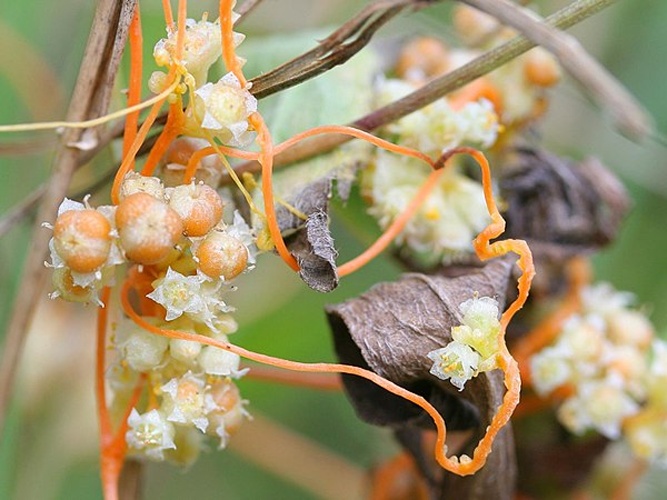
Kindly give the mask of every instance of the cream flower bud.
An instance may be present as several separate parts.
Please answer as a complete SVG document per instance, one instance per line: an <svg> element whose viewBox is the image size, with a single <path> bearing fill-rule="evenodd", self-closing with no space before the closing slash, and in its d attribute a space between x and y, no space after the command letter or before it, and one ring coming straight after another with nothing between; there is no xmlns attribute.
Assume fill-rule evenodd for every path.
<svg viewBox="0 0 667 500"><path fill-rule="evenodd" d="M175 359L184 363L189 364L195 361L195 360L201 351L202 345L198 342L179 339L171 339L169 343L169 351L171 356Z"/></svg>
<svg viewBox="0 0 667 500"><path fill-rule="evenodd" d="M212 375L229 377L234 378L241 378L249 369L239 369L240 363L240 356L231 352L211 346L204 346L197 359L200 366L207 374Z"/></svg>
<svg viewBox="0 0 667 500"><path fill-rule="evenodd" d="M129 331L123 332L126 338L119 345L124 359L131 368L137 371L144 372L155 368L161 365L169 344L169 339L161 336L150 333L133 324L129 326Z"/></svg>

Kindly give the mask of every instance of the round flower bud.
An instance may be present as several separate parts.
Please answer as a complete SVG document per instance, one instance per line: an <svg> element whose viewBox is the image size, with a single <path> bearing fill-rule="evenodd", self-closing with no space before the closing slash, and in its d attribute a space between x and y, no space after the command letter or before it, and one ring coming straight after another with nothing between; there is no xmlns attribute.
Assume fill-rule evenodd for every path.
<svg viewBox="0 0 667 500"><path fill-rule="evenodd" d="M200 353L203 346L198 342L179 339L171 339L169 344L170 354L175 360L181 361L187 364L192 363Z"/></svg>
<svg viewBox="0 0 667 500"><path fill-rule="evenodd" d="M92 209L85 209L81 210L72 210L62 213L57 219L54 226L54 244L55 250L69 268L76 272L87 273L97 270L106 262L111 248L110 223L103 215Z"/></svg>
<svg viewBox="0 0 667 500"><path fill-rule="evenodd" d="M183 223L179 215L165 203L145 193L138 192L129 196L120 203L116 212L116 224L119 230L120 242L128 258L138 263L148 265L157 263L166 258L181 237L183 230Z"/></svg>
<svg viewBox="0 0 667 500"><path fill-rule="evenodd" d="M396 73L401 78L419 82L432 77L437 76L446 72L449 65L449 57L447 48L443 42L433 37L420 37L408 43L401 52L396 67Z"/></svg>
<svg viewBox="0 0 667 500"><path fill-rule="evenodd" d="M453 24L458 34L465 43L471 45L479 44L496 31L500 26L497 20L493 17L475 8L465 5L458 4L455 8L453 14Z"/></svg>
<svg viewBox="0 0 667 500"><path fill-rule="evenodd" d="M230 280L237 276L247 267L248 261L248 251L245 245L238 239L223 232L215 231L210 233L195 251L195 255L198 260L201 271L212 278L224 277L225 280Z"/></svg>
<svg viewBox="0 0 667 500"><path fill-rule="evenodd" d="M197 237L206 235L222 218L223 210L223 204L221 199L217 192L211 187L204 184L196 184L191 184L178 186L169 190L169 206L177 212L181 217L184 223L184 231L187 236Z"/></svg>
<svg viewBox="0 0 667 500"><path fill-rule="evenodd" d="M165 353L169 345L169 339L161 336L150 333L136 326L132 325L126 339L122 344L123 357L129 366L136 371L142 372L150 370L161 364Z"/></svg>
<svg viewBox="0 0 667 500"><path fill-rule="evenodd" d="M223 379L214 382L208 390L207 399L212 409L208 414L209 425L207 429L207 433L221 438L221 447L225 446L230 435L237 431L243 421L248 415L243 406L237 386L230 379Z"/></svg>
<svg viewBox="0 0 667 500"><path fill-rule="evenodd" d="M238 378L242 376L248 370L239 370L240 359L239 355L225 350L210 346L205 346L197 358L200 366L207 374L227 377Z"/></svg>
<svg viewBox="0 0 667 500"><path fill-rule="evenodd" d="M534 85L541 87L549 87L558 83L561 78L561 70L559 65L554 56L545 50L540 48L536 48L525 54L524 71L524 75L527 81Z"/></svg>

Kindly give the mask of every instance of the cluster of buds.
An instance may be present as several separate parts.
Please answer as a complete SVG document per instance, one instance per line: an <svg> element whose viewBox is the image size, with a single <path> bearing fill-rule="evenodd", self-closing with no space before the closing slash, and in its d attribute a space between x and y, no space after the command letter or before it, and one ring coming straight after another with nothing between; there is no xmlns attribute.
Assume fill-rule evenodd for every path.
<svg viewBox="0 0 667 500"><path fill-rule="evenodd" d="M501 131L506 133L516 130L541 113L545 102L545 89L559 81L560 70L556 61L547 51L535 49L486 76L386 127L382 132L387 139L437 158L446 150L464 145L489 148L495 144ZM481 185L464 175L454 167L432 192L396 241L410 256L416 256L427 265L447 264L472 252L471 240L489 223ZM399 78L380 80L377 91L379 107L407 95L433 78L456 69L514 34L500 26L496 20L472 8L460 5L456 7L454 24L465 47L451 49L435 38L420 38L408 43L399 56L395 72ZM430 172L428 167L411 158L398 158L384 152L378 152L372 164L364 173L362 190L370 205L369 213L375 217L383 229L405 210Z"/></svg>
<svg viewBox="0 0 667 500"><path fill-rule="evenodd" d="M628 308L633 299L630 294L617 292L607 283L585 289L582 293L582 311L566 322L554 343L534 355L531 360L531 373L534 390L545 397L556 391L566 395L560 404L557 412L560 422L573 432L579 434L594 429L610 439L625 438L637 455L652 460L665 462L667 458L667 400L664 396L664 384L666 380L667 344L656 337L651 324L642 312Z"/></svg>
<svg viewBox="0 0 667 500"><path fill-rule="evenodd" d="M466 382L481 373L499 368L498 359L500 347L499 338L501 332L500 315L498 302L494 298L476 296L459 304L459 309L462 315L462 324L451 329L452 341L442 348L431 351L426 355L434 362L430 372L435 376L443 380L448 380L461 391L464 387Z"/></svg>
<svg viewBox="0 0 667 500"><path fill-rule="evenodd" d="M237 326L229 314L232 309L221 297L233 288L231 281L254 265L255 237L237 211L225 222L223 216L223 201L215 189L203 183L193 183L165 188L159 178L130 173L121 185L119 205L95 208L68 200L61 205L50 246L56 291L52 295L75 301L96 301L98 290L109 284L114 275L113 268L123 264L138 265L149 278L145 286L136 288L142 294L141 309L145 320L160 328L204 335L225 342ZM128 422L127 442L132 452L156 460L168 459L181 464L190 464L201 448L202 436L208 434L217 438L222 447L246 415L238 390L233 381L243 375L238 355L194 342L166 338L146 331L126 319L117 326L112 343L117 358L109 374L109 384L113 393L112 406L120 411L127 403L140 374L146 374L152 394L149 411L142 414L133 409Z"/></svg>
<svg viewBox="0 0 667 500"><path fill-rule="evenodd" d="M123 411L140 373L146 373L151 395L148 408L142 414L134 408L129 416L126 440L131 454L157 461L168 460L178 465L187 466L194 462L202 449L207 435L216 440L220 448L225 447L229 438L249 415L244 407L246 402L241 398L235 381L247 372L239 367L240 359L238 355L210 346L202 346L199 342L177 339L169 339L147 332L127 320L118 326L113 341L117 359L111 366L108 378L109 386L113 393L111 410L119 413ZM186 318L169 321L146 318L161 328L202 334L227 343L227 335L236 331L236 324L228 314L218 314L214 331Z"/></svg>

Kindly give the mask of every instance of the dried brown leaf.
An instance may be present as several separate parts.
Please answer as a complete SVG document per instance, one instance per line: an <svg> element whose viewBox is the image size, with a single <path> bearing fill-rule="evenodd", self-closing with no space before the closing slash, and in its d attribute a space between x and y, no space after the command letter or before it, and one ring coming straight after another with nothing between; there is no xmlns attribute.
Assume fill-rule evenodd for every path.
<svg viewBox="0 0 667 500"><path fill-rule="evenodd" d="M494 297L504 306L510 286L514 258L510 256L494 260L482 268L469 269L467 273L457 277L431 276L416 273L404 275L398 282L378 284L360 297L326 309L333 333L335 349L341 362L367 368L425 398L441 413L450 431L472 429L474 433L463 451L470 453L485 431L502 400L505 390L501 372L483 373L467 383L465 389L459 393L449 382L442 381L429 374L432 363L426 356L429 351L442 347L451 341L451 327L461 324L460 304L475 294ZM507 428L498 436L487 466L472 478L457 478L434 467L429 455L432 451L421 449L423 431L432 429L431 421L421 409L402 399L390 394L365 380L343 375L343 384L360 418L370 423L392 427L400 441L416 459L421 471L430 482L432 495L439 498L449 491L465 494L465 498L481 498L492 493L494 498L510 498L514 488L515 468L513 441L511 429Z"/></svg>

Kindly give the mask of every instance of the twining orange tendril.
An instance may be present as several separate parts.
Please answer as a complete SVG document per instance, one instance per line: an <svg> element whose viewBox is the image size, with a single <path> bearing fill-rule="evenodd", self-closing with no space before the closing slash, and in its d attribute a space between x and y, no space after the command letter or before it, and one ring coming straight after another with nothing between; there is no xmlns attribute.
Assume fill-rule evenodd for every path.
<svg viewBox="0 0 667 500"><path fill-rule="evenodd" d="M242 88L246 86L247 81L242 71L240 61L236 55L233 37L232 7L235 0L220 0L219 5L222 51L222 56L227 70L233 73L239 81Z"/></svg>
<svg viewBox="0 0 667 500"><path fill-rule="evenodd" d="M150 111L128 149L118 170L114 179L111 192L111 199L113 204L118 204L121 184L126 174L132 170L134 166L134 160L139 149L145 140L151 127L155 121L162 106L169 94L166 94L151 107ZM179 0L178 11L178 29L176 41L176 47L173 60L180 61L184 44L186 12L187 0ZM173 85L179 79L179 73L175 65L170 68L166 81L170 82L168 87ZM170 17L171 16L165 10L165 16Z"/></svg>
<svg viewBox="0 0 667 500"><path fill-rule="evenodd" d="M181 100L179 99L174 103L170 104L166 123L160 135L151 150L142 169L141 174L145 176L149 176L153 174L158 163L165 153L168 147L180 132L184 119L181 106Z"/></svg>
<svg viewBox="0 0 667 500"><path fill-rule="evenodd" d="M121 420L118 430L114 433L108 409L106 405L105 372L106 334L108 318L108 306L110 294L110 287L105 287L101 292L101 300L105 307L98 308L97 327L96 380L96 398L100 427L100 469L105 500L118 500L118 481L126 453L127 447L125 436L128 429L127 421L131 411L138 403L146 377L143 373L137 382Z"/></svg>
<svg viewBox="0 0 667 500"><path fill-rule="evenodd" d="M340 265L337 269L339 276L345 276L361 268L377 256L401 233L411 218L425 201L437 184L444 170L439 170L434 170L427 178L406 208L390 225L385 231L371 246L358 256L344 264Z"/></svg>
<svg viewBox="0 0 667 500"><path fill-rule="evenodd" d="M460 461L456 458L450 458L445 455L446 427L444 421L436 409L423 398L387 380L375 373L354 366L324 363L302 363L278 358L258 353L201 335L159 328L146 321L132 308L129 297L133 281L138 279L134 274L139 272L135 267L121 290L121 302L124 312L138 325L144 329L161 336L198 342L233 352L247 359L279 368L303 372L330 373L343 373L363 377L388 391L421 407L433 419L437 432L435 451L435 458L443 468L460 475L473 474L483 466L490 452L495 437L507 423L518 402L521 383L517 364L510 356L504 342L504 327L516 310L522 307L527 298L530 282L534 273L531 254L524 241L506 240L500 242L490 243L490 239L498 237L504 228L504 222L497 209L492 193L490 169L485 157L479 152L470 148L459 148L452 151L439 162L443 162L452 155L462 153L469 154L478 162L481 170L487 205L492 221L490 225L482 231L475 241L475 247L481 259L485 259L501 255L511 251L520 254L518 264L523 272L519 282L519 296L503 315L501 322L499 366L504 372L507 391L499 408L469 461Z"/></svg>
<svg viewBox="0 0 667 500"><path fill-rule="evenodd" d="M199 164L204 157L217 154L216 148L221 152L225 155L246 160L256 160L260 157L258 153L250 152L224 146L217 145L215 149L211 146L203 148L194 152L191 156L184 172L183 183L186 184L190 183L195 175L198 168Z"/></svg>
<svg viewBox="0 0 667 500"><path fill-rule="evenodd" d="M162 6L165 18L165 24L169 30L174 30L174 20L170 2L169 0L162 0Z"/></svg>
<svg viewBox="0 0 667 500"><path fill-rule="evenodd" d="M262 365L253 364L245 378L251 379L305 388L313 389L321 391L341 391L343 387L339 376L329 374L307 373L296 373Z"/></svg>
<svg viewBox="0 0 667 500"><path fill-rule="evenodd" d="M554 341L566 320L581 309L581 292L591 281L591 270L589 261L583 257L575 257L568 262L566 269L568 280L568 289L562 302L559 307L538 324L534 329L517 341L512 351L515 358L519 364L524 383L530 383L531 378L529 364L529 360L531 356Z"/></svg>
<svg viewBox="0 0 667 500"><path fill-rule="evenodd" d="M274 153L279 154L295 144L307 138L318 135L336 133L350 136L364 140L380 148L407 156L413 157L433 166L435 162L427 155L414 149L387 141L377 137L367 132L353 127L336 125L324 125L316 127L295 135L289 139L275 146L274 147Z"/></svg>
<svg viewBox="0 0 667 500"><path fill-rule="evenodd" d="M143 39L139 5L137 4L129 30L130 69L127 104L130 107L139 104L141 100L143 48ZM131 145L135 138L137 133L139 116L139 110L129 114L126 118L123 137L123 148L122 156L126 157ZM134 161L129 168L134 169Z"/></svg>
<svg viewBox="0 0 667 500"><path fill-rule="evenodd" d="M262 190L267 226L272 240L279 255L287 265L295 271L299 271L299 266L296 260L289 251L283 239L277 219L274 202L272 178L273 162L274 157L272 139L269 131L261 115L256 112L249 119L250 124L254 127L258 134L258 140L261 149L259 160L262 167Z"/></svg>

